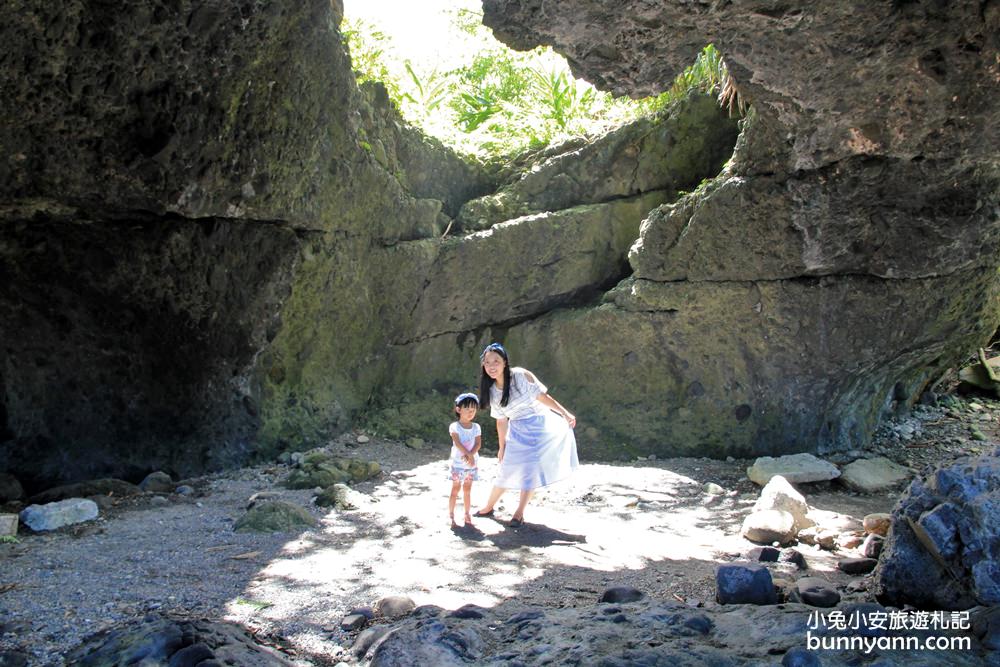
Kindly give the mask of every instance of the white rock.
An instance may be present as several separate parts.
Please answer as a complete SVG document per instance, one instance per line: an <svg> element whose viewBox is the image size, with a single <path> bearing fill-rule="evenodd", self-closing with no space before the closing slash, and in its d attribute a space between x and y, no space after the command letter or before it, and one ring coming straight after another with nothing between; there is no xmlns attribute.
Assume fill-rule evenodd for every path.
<svg viewBox="0 0 1000 667"><path fill-rule="evenodd" d="M799 483L830 480L837 478L840 474L839 469L831 463L818 458L811 454L801 453L774 458L770 457L760 457L754 462L753 466L747 469L747 475L754 482L763 487L774 475L781 475L789 482L794 484Z"/></svg>
<svg viewBox="0 0 1000 667"><path fill-rule="evenodd" d="M747 516L742 525L741 534L747 539L756 543L769 544L776 542L783 544L788 544L794 539L796 532L794 525L794 517L788 512L781 510L766 510L764 511L754 512Z"/></svg>
<svg viewBox="0 0 1000 667"><path fill-rule="evenodd" d="M367 436L362 434L357 436L356 441L359 444L365 444L369 442L370 442L370 438Z"/></svg>
<svg viewBox="0 0 1000 667"><path fill-rule="evenodd" d="M837 533L841 533L861 531L863 527L862 521L852 516L815 508L810 508L808 516L817 525L819 530L825 530Z"/></svg>
<svg viewBox="0 0 1000 667"><path fill-rule="evenodd" d="M816 524L807 515L809 508L804 498L782 475L775 475L766 484L753 508L754 512L770 510L782 510L791 514L794 519L794 528L796 532Z"/></svg>
<svg viewBox="0 0 1000 667"><path fill-rule="evenodd" d="M31 505L20 512L20 521L36 532L52 530L65 526L96 519L99 514L98 505L90 499L72 498L56 502L39 505Z"/></svg>
<svg viewBox="0 0 1000 667"><path fill-rule="evenodd" d="M865 493L874 493L888 490L905 481L909 480L911 476L911 470L883 457L877 457L869 459L859 459L845 466L839 481L850 489Z"/></svg>

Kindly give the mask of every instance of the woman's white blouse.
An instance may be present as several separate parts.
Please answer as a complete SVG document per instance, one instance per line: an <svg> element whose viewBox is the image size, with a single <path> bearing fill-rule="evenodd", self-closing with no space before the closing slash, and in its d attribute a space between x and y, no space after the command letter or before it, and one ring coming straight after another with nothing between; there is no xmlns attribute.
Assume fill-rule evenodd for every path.
<svg viewBox="0 0 1000 667"><path fill-rule="evenodd" d="M490 398L490 405L491 415L494 419L505 418L513 420L525 418L544 413L549 409L536 400L539 395L547 392L547 387L536 377L534 382L530 381L526 369L519 367L511 367L511 384L507 407L500 405L503 392L497 388L496 383L491 387Z"/></svg>

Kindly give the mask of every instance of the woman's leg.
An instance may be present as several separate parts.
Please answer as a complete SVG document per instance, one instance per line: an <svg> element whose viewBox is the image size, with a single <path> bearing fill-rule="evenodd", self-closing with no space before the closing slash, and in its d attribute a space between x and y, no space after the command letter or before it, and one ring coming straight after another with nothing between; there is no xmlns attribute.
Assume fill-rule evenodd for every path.
<svg viewBox="0 0 1000 667"><path fill-rule="evenodd" d="M454 480L449 499L448 509L449 511L449 517L454 524L454 511L456 504L460 483L458 480Z"/></svg>
<svg viewBox="0 0 1000 667"><path fill-rule="evenodd" d="M486 505L480 509L478 513L483 513L492 512L496 503L506 490L506 489L494 486L492 489Z"/></svg>
<svg viewBox="0 0 1000 667"><path fill-rule="evenodd" d="M513 515L513 519L523 520L524 511L534 492L533 488L529 490L522 490L520 493L519 503L517 508Z"/></svg>
<svg viewBox="0 0 1000 667"><path fill-rule="evenodd" d="M470 511L471 513L471 492L472 480L469 479L464 482L463 487L464 521L468 524L471 520Z"/></svg>

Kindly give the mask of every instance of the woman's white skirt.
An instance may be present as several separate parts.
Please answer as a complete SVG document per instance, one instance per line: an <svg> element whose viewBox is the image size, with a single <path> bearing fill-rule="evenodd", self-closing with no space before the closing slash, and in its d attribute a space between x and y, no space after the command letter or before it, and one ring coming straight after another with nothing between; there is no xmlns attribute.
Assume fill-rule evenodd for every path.
<svg viewBox="0 0 1000 667"><path fill-rule="evenodd" d="M555 483L569 476L578 466L577 448L574 433L565 419L553 412L509 421L503 460L499 466L495 486L506 489L529 490Z"/></svg>

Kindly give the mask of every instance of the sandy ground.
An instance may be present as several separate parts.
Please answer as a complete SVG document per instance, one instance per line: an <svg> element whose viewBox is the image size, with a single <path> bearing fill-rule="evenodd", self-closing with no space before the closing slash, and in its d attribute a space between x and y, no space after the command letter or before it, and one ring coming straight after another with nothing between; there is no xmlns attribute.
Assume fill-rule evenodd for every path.
<svg viewBox="0 0 1000 667"><path fill-rule="evenodd" d="M740 524L760 492L745 476L747 460L670 459L622 464L584 463L571 479L541 491L531 503L521 528L506 525L517 498L512 492L502 500L495 519L475 519L471 525L453 527L447 515L446 442L433 443L420 452L393 442L376 441L354 446L352 436L330 444L333 453L379 461L385 470L380 478L358 485L359 509L351 511L326 510L311 505L311 492L283 490L279 483L289 469L276 465L242 470L204 480L202 494L194 498L146 496L120 503L97 522L44 535L22 535L20 543L0 545L0 648L28 650L40 664L59 664L58 656L90 633L154 611L175 611L237 621L307 664L331 664L348 659L352 635L339 629L341 620L354 607L369 606L388 595L408 595L415 603L454 608L471 603L490 607L510 598L556 607L591 605L608 586L629 585L655 597L713 606L715 567L738 558L755 546L739 536ZM257 491L278 491L283 498L307 506L320 520L320 528L299 533L260 535L233 532L232 525L244 513L248 498ZM866 513L891 510L899 492L861 497L830 483L800 488L811 506L861 519ZM836 561L854 551L826 552L802 544L812 574L844 585L850 578L836 570ZM917 450L925 456L938 441L958 449L953 438L939 439L926 431ZM484 501L489 491L488 481L474 484L473 509ZM483 478L490 479L496 459L482 457ZM726 491L712 496L703 487L711 481Z"/></svg>

